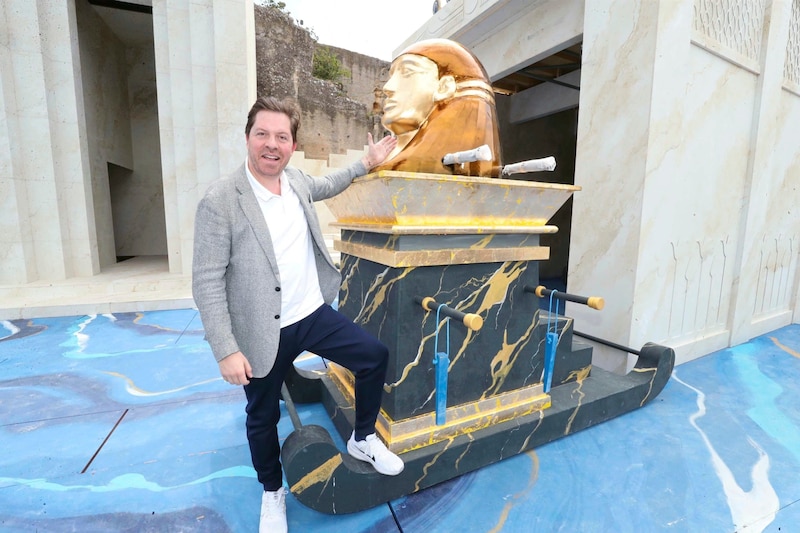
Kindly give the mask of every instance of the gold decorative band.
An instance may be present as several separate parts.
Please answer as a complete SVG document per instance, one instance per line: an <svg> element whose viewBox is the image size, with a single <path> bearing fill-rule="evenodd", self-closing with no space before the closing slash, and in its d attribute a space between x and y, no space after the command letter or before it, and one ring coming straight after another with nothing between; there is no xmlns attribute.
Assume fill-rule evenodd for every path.
<svg viewBox="0 0 800 533"><path fill-rule="evenodd" d="M409 218L378 220L374 218L369 220L352 218L333 222L329 225L345 230L362 231L373 233L404 235L460 235L525 234L536 235L557 233L557 226L547 225L537 220L525 220L521 223L516 224L506 221L456 220L452 217L445 218L441 217L432 220L430 216L425 222Z"/></svg>
<svg viewBox="0 0 800 533"><path fill-rule="evenodd" d="M510 248L466 248L402 251L382 248L339 240L334 241L334 250L356 257L394 268L464 264L491 263L497 263L509 261L524 261L545 260L549 259L549 247L537 246Z"/></svg>
<svg viewBox="0 0 800 533"><path fill-rule="evenodd" d="M550 396L544 393L542 383L496 395L470 403L448 408L446 412L446 424L436 425L434 412L397 421L393 420L381 409L376 425L376 430L389 449L396 453L402 453L484 429L498 423L545 410L551 406ZM329 367L328 375L350 405L354 405L354 386L352 374L341 366L331 363Z"/></svg>
<svg viewBox="0 0 800 533"><path fill-rule="evenodd" d="M490 102L494 103L494 92L491 86L487 83L481 80L466 80L457 83L454 98L465 96L476 96L484 99Z"/></svg>

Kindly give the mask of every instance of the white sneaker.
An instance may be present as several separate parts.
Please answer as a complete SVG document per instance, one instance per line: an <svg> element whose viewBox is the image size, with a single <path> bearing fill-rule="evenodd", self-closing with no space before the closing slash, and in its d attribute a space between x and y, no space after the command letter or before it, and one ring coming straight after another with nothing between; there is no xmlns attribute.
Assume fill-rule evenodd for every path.
<svg viewBox="0 0 800 533"><path fill-rule="evenodd" d="M285 494L285 489L282 487L275 491L264 491L262 497L262 501L260 518L259 533L288 533L288 528L286 516Z"/></svg>
<svg viewBox="0 0 800 533"><path fill-rule="evenodd" d="M374 433L366 437L366 439L361 441L356 441L353 433L347 443L347 449L349 454L356 459L372 464L376 471L382 474L392 476L400 474L404 468L404 463L398 456L386 448L383 442Z"/></svg>

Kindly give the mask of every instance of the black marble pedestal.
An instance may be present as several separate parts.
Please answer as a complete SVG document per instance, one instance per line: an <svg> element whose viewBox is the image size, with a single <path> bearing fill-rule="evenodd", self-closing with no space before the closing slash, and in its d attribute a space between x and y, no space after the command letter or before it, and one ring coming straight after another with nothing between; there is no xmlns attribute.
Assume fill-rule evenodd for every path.
<svg viewBox="0 0 800 533"><path fill-rule="evenodd" d="M573 320L541 309L538 297L524 287L538 285L538 262L548 258L549 250L539 245L539 235L558 231L545 223L575 189L560 185L513 183L509 180L446 177L382 172L356 181L331 206L343 234L334 246L341 254L342 283L338 310L388 345L390 360L376 431L387 446L403 459L407 468L397 477L383 476L339 450L325 430L317 426L301 426L286 439L281 455L291 492L305 504L319 511L336 514L358 511L444 481L640 407L659 394L671 374L675 354L670 348L649 344L644 347L633 371L623 377L591 367L592 347L573 339ZM353 379L350 372L332 363L316 387L308 380L290 380L289 388L308 398L319 395L343 440L348 440L354 421ZM434 355L444 351L449 359L444 420L437 423ZM427 297L458 312L481 316L483 326L475 332L457 321L423 308L418 301ZM552 387L546 394L542 383L547 332L558 336Z"/></svg>

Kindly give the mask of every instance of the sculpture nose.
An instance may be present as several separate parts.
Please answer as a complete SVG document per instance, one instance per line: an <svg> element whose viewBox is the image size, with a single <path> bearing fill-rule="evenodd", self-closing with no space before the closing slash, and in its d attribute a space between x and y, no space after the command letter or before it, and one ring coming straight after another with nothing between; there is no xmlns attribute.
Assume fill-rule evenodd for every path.
<svg viewBox="0 0 800 533"><path fill-rule="evenodd" d="M394 88L395 84L394 82L395 78L395 75L392 75L387 81L383 87L383 91L387 96L391 96L395 92Z"/></svg>

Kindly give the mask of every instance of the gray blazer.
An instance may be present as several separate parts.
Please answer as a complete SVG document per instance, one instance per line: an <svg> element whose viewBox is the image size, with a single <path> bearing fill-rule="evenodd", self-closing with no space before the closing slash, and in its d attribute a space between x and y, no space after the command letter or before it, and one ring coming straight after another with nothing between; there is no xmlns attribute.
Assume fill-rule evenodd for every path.
<svg viewBox="0 0 800 533"><path fill-rule="evenodd" d="M209 187L196 212L192 272L193 296L201 317L207 340L217 361L240 350L250 362L254 378L264 377L270 372L276 357L280 333L281 298L278 265L267 225L242 165L236 172L216 181ZM355 177L365 174L367 170L359 160L349 167L322 178L313 177L291 167L285 169L289 184L297 195L303 208L311 233L321 291L325 301L330 304L336 298L341 282L341 277L327 250L313 202L332 197L344 190Z"/></svg>

